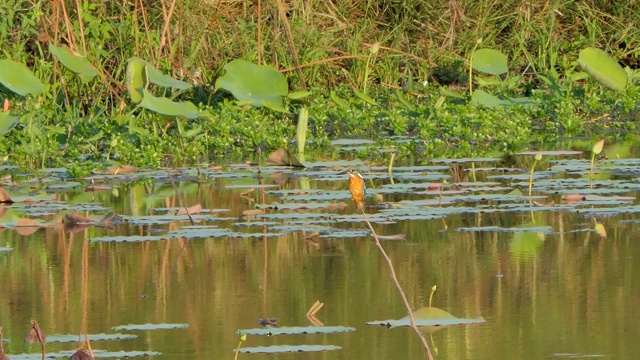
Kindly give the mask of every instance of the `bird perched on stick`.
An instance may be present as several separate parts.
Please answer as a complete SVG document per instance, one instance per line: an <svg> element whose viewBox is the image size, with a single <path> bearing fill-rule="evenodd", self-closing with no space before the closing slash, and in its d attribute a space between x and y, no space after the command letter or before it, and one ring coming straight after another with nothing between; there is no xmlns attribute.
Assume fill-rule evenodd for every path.
<svg viewBox="0 0 640 360"><path fill-rule="evenodd" d="M365 182L363 177L358 170L351 169L347 172L349 176L349 190L351 194L351 200L355 203L358 210L363 211L364 209L364 198L366 194L366 187Z"/></svg>

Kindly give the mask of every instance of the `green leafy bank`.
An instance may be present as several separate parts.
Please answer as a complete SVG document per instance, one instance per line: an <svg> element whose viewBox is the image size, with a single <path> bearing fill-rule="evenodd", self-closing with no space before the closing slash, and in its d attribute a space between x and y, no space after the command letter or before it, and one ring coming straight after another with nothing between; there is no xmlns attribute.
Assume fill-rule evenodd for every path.
<svg viewBox="0 0 640 360"><path fill-rule="evenodd" d="M473 156L492 151L513 151L528 144L605 130L632 130L638 115L638 30L626 20L640 14L640 5L613 6L604 1L587 4L568 2L451 1L447 2L404 1L356 2L204 2L187 0L88 2L64 1L39 2L14 0L0 4L0 48L0 95L6 106L0 114L0 154L4 161L31 169L72 164L84 160L110 160L144 166L159 166L168 155L175 165L290 146L297 136L320 148L336 137L369 137L404 150L436 155ZM298 113L308 111L307 129L297 128Z"/></svg>

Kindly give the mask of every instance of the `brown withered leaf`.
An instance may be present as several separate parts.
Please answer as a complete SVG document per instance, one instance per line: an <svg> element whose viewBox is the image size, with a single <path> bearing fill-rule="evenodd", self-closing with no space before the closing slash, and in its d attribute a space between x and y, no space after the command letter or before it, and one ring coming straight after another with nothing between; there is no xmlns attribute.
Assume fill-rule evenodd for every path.
<svg viewBox="0 0 640 360"><path fill-rule="evenodd" d="M242 196L246 196L251 193L255 191L255 189L253 188L251 188L246 191L241 193L240 195Z"/></svg>
<svg viewBox="0 0 640 360"><path fill-rule="evenodd" d="M578 194L569 194L562 197L563 201L567 204L571 204L577 202L586 200L586 198L584 195Z"/></svg>
<svg viewBox="0 0 640 360"><path fill-rule="evenodd" d="M186 209L184 208L180 208L177 212L176 210L175 215L188 215L186 214L192 215L200 213L202 211L202 207L201 204L196 204Z"/></svg>
<svg viewBox="0 0 640 360"><path fill-rule="evenodd" d="M272 153L268 158L266 164L268 166L284 166L305 167L288 149L280 148Z"/></svg>
<svg viewBox="0 0 640 360"><path fill-rule="evenodd" d="M242 212L242 216L244 217L248 217L260 215L265 214L265 211L260 209L254 209L250 210L246 210Z"/></svg>
<svg viewBox="0 0 640 360"><path fill-rule="evenodd" d="M79 348L70 358L70 360L94 360L94 358L83 348Z"/></svg>
<svg viewBox="0 0 640 360"><path fill-rule="evenodd" d="M14 203L14 202L9 194L1 187L0 188L0 203Z"/></svg>
<svg viewBox="0 0 640 360"><path fill-rule="evenodd" d="M35 342L41 343L39 342L44 343L46 340L46 336L39 327L39 326L36 320L31 320L32 327L30 329L25 337L25 342L28 343L37 343Z"/></svg>
<svg viewBox="0 0 640 360"><path fill-rule="evenodd" d="M318 236L319 236L320 233L317 231L314 232L309 234L304 237L305 240L309 240Z"/></svg>
<svg viewBox="0 0 640 360"><path fill-rule="evenodd" d="M42 225L36 221L32 219L25 218L21 218L16 222L15 227L15 231L19 234L24 236L32 234L42 227Z"/></svg>
<svg viewBox="0 0 640 360"><path fill-rule="evenodd" d="M113 186L105 184L93 184L85 187L85 192L92 192L105 191L109 191L113 190Z"/></svg>
<svg viewBox="0 0 640 360"><path fill-rule="evenodd" d="M99 222L95 220L88 217L83 216L77 213L67 213L65 216L65 221L70 224L76 224L80 223L87 224L95 223Z"/></svg>

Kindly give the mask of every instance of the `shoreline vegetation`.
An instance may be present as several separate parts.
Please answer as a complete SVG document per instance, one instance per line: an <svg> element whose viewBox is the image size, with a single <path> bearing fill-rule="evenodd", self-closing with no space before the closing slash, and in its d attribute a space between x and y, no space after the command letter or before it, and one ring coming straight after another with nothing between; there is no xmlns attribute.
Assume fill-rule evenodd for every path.
<svg viewBox="0 0 640 360"><path fill-rule="evenodd" d="M638 81L640 61L640 3L545 1L450 0L442 2L419 0L340 1L120 0L116 1L12 0L0 3L0 46L3 50L0 71L0 96L6 107L0 114L0 157L3 165L17 165L34 172L49 167L66 167L74 177L93 170L91 162L108 161L137 166L161 167L167 155L175 166L226 157L255 156L283 147L293 148L300 113L309 110L303 138L312 150L325 151L330 140L347 137L370 138L401 151L441 156L465 157L519 151L532 144L546 144L566 137L596 137L604 131L624 135L635 129L640 109ZM40 85L22 93L12 88L12 81L26 82L28 78L12 67L21 63ZM266 97L255 99L254 84L257 91ZM243 99L242 90L253 96ZM412 141L395 141L399 136Z"/></svg>

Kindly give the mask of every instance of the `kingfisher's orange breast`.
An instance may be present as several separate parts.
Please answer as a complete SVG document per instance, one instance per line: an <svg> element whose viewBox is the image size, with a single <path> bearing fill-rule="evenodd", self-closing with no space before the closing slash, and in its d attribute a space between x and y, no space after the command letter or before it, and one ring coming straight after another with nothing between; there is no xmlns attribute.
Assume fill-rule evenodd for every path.
<svg viewBox="0 0 640 360"><path fill-rule="evenodd" d="M359 210L364 206L364 201L365 191L364 182L362 178L355 176L351 176L349 179L349 188L351 195L351 199L356 205Z"/></svg>

